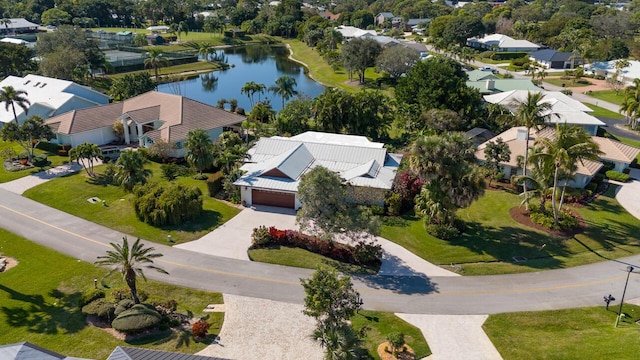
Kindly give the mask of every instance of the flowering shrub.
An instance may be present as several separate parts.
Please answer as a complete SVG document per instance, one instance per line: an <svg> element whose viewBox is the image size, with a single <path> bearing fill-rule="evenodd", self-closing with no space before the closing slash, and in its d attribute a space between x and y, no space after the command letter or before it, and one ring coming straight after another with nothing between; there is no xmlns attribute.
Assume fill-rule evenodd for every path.
<svg viewBox="0 0 640 360"><path fill-rule="evenodd" d="M192 325L192 334L197 338L202 338L206 337L209 329L210 325L209 323L202 319L200 319Z"/></svg>
<svg viewBox="0 0 640 360"><path fill-rule="evenodd" d="M317 237L311 236L292 230L280 230L273 227L268 227L268 239L262 228L254 228L252 248L259 248L271 245L276 245L301 248L320 255L342 262L363 265L375 265L379 263L382 253L381 246L371 242L359 241L356 247L321 239Z"/></svg>

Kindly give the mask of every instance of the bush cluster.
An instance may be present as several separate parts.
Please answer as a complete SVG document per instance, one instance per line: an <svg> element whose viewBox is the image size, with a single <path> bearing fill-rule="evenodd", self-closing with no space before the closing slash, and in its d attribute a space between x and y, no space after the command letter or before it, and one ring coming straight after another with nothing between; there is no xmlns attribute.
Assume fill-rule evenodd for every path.
<svg viewBox="0 0 640 360"><path fill-rule="evenodd" d="M524 52L495 52L489 57L493 60L499 60L497 61L506 60L510 60L523 58L524 59L529 60L528 57L529 54Z"/></svg>
<svg viewBox="0 0 640 360"><path fill-rule="evenodd" d="M158 325L162 320L161 316L152 306L144 304L137 304L130 308L120 313L112 322L112 327L118 331L134 333Z"/></svg>
<svg viewBox="0 0 640 360"><path fill-rule="evenodd" d="M455 227L449 224L431 224L425 221L425 229L427 233L439 239L448 240L456 237L460 234L459 230Z"/></svg>
<svg viewBox="0 0 640 360"><path fill-rule="evenodd" d="M223 185L224 177L221 171L215 173L208 176L207 182L207 186L208 192L210 197L214 197L217 194L223 189Z"/></svg>
<svg viewBox="0 0 640 360"><path fill-rule="evenodd" d="M97 289L91 289L83 293L78 301L78 306L82 308L83 307L88 304L98 299L107 297L106 296L104 292L104 291Z"/></svg>
<svg viewBox="0 0 640 360"><path fill-rule="evenodd" d="M334 242L307 235L293 230L280 230L273 227L260 227L253 230L251 248L260 248L272 245L276 245L301 248L309 251L341 262L369 266L378 266L382 253L381 246L372 242L360 241L354 246ZM264 232L266 228L268 235Z"/></svg>
<svg viewBox="0 0 640 360"><path fill-rule="evenodd" d="M131 300L132 300L130 290L129 288L120 288L112 291L112 293L113 297L116 302L119 302L126 299ZM137 294L140 301L143 302L147 300L148 299L148 295L145 291L138 290Z"/></svg>
<svg viewBox="0 0 640 360"><path fill-rule="evenodd" d="M612 180L623 182L625 182L629 181L630 177L630 175L613 170L610 170L606 172L606 177Z"/></svg>
<svg viewBox="0 0 640 360"><path fill-rule="evenodd" d="M548 206L546 212L541 212L540 209L535 208L531 208L530 213L530 218L533 223L540 225L548 229L555 230L568 230L576 228L579 226L579 219L572 214L566 209L561 210L559 216L559 225L556 225L554 220L553 213L552 209Z"/></svg>
<svg viewBox="0 0 640 360"><path fill-rule="evenodd" d="M84 315L91 315L99 317L101 319L110 321L114 318L115 314L115 307L113 303L104 298L99 298L83 306L81 310Z"/></svg>
<svg viewBox="0 0 640 360"><path fill-rule="evenodd" d="M164 186L154 183L148 183L147 185L134 187L134 208L137 216L140 220L153 226L178 225L186 221L197 219L201 215L203 203L201 190L196 187L190 187L180 184L171 184Z"/></svg>
<svg viewBox="0 0 640 360"><path fill-rule="evenodd" d="M202 319L200 319L192 325L192 334L197 338L203 338L207 336L208 331L210 327L210 324L206 321Z"/></svg>

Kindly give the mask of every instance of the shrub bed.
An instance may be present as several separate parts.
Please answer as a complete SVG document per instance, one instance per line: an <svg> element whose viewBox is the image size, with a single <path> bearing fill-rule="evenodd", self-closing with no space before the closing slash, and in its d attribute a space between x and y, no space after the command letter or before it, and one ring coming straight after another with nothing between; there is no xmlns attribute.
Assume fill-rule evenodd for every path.
<svg viewBox="0 0 640 360"><path fill-rule="evenodd" d="M606 172L607 179L608 178L616 181L625 182L629 181L630 177L630 175L613 170L610 170Z"/></svg>
<svg viewBox="0 0 640 360"><path fill-rule="evenodd" d="M370 266L378 266L381 260L382 252L381 246L372 242L360 241L354 246L334 242L307 235L293 230L280 230L273 227L267 228L263 226L253 229L251 249L261 248L276 245L300 248L341 262L359 265Z"/></svg>

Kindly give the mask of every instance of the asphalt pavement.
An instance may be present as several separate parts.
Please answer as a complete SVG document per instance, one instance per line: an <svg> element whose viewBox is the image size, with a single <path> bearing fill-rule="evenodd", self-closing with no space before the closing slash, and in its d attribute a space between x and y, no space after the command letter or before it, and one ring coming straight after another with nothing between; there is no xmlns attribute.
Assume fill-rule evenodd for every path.
<svg viewBox="0 0 640 360"><path fill-rule="evenodd" d="M640 269L640 255L628 258L564 269L521 274L486 276L446 277L412 276L353 276L354 283L364 301L364 308L418 314L486 314L515 311L542 310L601 305L603 294L613 294L616 298L620 298L626 275L626 268L629 263ZM238 260L202 254L155 243L147 243L165 256L156 262L168 271L170 276L148 271L149 278L183 286L244 296L255 297L300 304L305 296L299 280L311 276L312 270ZM109 248L109 242L120 242L124 234L43 205L0 188L0 227L40 244L87 262L93 262ZM627 291L628 300L640 296L640 277L633 273Z"/></svg>

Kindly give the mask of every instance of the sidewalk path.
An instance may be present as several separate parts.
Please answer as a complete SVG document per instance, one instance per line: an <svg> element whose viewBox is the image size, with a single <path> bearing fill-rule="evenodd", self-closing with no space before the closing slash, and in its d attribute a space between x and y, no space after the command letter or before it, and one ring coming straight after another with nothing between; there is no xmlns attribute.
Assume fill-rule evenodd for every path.
<svg viewBox="0 0 640 360"><path fill-rule="evenodd" d="M0 188L7 190L20 195L24 193L27 190L55 178L67 175L78 171L82 169L81 165L75 162L73 162L53 168L35 173L12 181L0 184Z"/></svg>
<svg viewBox="0 0 640 360"><path fill-rule="evenodd" d="M397 316L417 327L421 330L432 352L428 360L502 360L501 356L484 331L482 327L489 315L471 315L463 316L406 314L396 313Z"/></svg>
<svg viewBox="0 0 640 360"><path fill-rule="evenodd" d="M608 182L619 184L620 186L616 194L616 200L631 214L635 217L640 220L640 180L636 180L626 183L621 183L614 181L610 181ZM635 170L637 169L631 169L637 171L633 172L639 176L640 171ZM640 176L635 178L640 179Z"/></svg>

